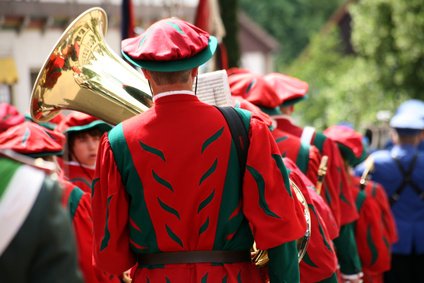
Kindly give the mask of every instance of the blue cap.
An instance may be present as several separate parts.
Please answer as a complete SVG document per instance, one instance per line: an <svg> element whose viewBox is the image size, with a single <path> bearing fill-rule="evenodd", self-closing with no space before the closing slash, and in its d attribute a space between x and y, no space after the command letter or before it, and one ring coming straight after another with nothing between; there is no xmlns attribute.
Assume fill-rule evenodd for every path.
<svg viewBox="0 0 424 283"><path fill-rule="evenodd" d="M415 113L402 112L397 114L392 118L390 122L390 126L396 130L399 135L414 135L419 134L423 129L424 131L424 119Z"/></svg>
<svg viewBox="0 0 424 283"><path fill-rule="evenodd" d="M422 118L424 118L424 102L420 100L416 99L411 99L401 103L396 112L396 114L407 113L417 115Z"/></svg>

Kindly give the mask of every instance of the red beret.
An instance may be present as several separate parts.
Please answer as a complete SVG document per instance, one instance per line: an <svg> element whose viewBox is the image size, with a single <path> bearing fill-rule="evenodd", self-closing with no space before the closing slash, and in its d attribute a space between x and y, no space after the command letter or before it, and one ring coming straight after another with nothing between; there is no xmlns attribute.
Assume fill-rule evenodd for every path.
<svg viewBox="0 0 424 283"><path fill-rule="evenodd" d="M77 111L74 111L65 117L64 117L55 130L61 133L65 134L71 132L75 132L82 131L97 127L103 132L110 130L112 126L101 120L93 116Z"/></svg>
<svg viewBox="0 0 424 283"><path fill-rule="evenodd" d="M24 122L25 118L24 115L20 114L16 108L14 106L7 103L0 103L0 132L4 131L11 127Z"/></svg>
<svg viewBox="0 0 424 283"><path fill-rule="evenodd" d="M284 106L288 106L300 101L306 98L306 94L309 87L307 83L296 78L286 75L279 73L271 73L265 76L265 80L269 82L272 87L277 93L281 100L280 104L283 104Z"/></svg>
<svg viewBox="0 0 424 283"><path fill-rule="evenodd" d="M34 157L39 157L62 154L64 139L66 138L62 134L52 131L33 122L29 121L25 121L25 122L10 128L6 131L0 134L0 149L10 149L22 154Z"/></svg>
<svg viewBox="0 0 424 283"><path fill-rule="evenodd" d="M268 82L260 75L255 74L248 72L243 71L239 72L230 72L228 77L231 93L234 96L242 97L255 105L262 107L271 108L271 109L275 108L280 105L280 100L277 94Z"/></svg>
<svg viewBox="0 0 424 283"><path fill-rule="evenodd" d="M154 71L163 71L161 72L187 70L199 66L211 58L216 48L217 43L215 37L211 36L205 31L185 21L175 18L168 18L159 21L150 26L144 33L136 37L126 39L122 41L121 46L122 54L132 63L142 68Z"/></svg>
<svg viewBox="0 0 424 283"><path fill-rule="evenodd" d="M355 166L361 162L366 158L366 148L363 142L362 135L351 128L347 126L343 125L335 125L326 129L323 133L328 137L335 141L338 145L345 160L349 162L353 166Z"/></svg>
<svg viewBox="0 0 424 283"><path fill-rule="evenodd" d="M233 107L237 107L250 111L253 115L257 116L262 120L269 126L271 126L273 122L273 121L270 116L265 113L259 108L253 104L246 100L241 97L236 97L232 96L231 98Z"/></svg>

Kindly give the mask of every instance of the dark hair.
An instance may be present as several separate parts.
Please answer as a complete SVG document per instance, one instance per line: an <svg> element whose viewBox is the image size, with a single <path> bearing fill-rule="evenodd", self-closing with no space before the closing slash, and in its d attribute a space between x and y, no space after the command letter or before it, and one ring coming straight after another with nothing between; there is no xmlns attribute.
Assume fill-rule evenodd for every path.
<svg viewBox="0 0 424 283"><path fill-rule="evenodd" d="M67 133L67 152L66 156L68 160L72 160L71 156L72 154L72 149L77 138L88 135L92 137L101 137L103 133L99 127L94 127L85 130L77 131L71 131Z"/></svg>

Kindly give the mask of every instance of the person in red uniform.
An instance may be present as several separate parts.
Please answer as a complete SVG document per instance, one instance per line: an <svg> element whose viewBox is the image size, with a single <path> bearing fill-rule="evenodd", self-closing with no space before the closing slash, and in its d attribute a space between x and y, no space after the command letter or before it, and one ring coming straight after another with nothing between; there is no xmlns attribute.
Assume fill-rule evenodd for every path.
<svg viewBox="0 0 424 283"><path fill-rule="evenodd" d="M328 156L327 172L321 193L322 196L330 207L340 228L339 237L334 240L339 261L341 274L347 282L353 280L356 282L360 280L361 268L354 236L352 222L358 218L356 207L352 195L347 184L347 177L342 158L335 142L326 138L323 134L310 131L306 134L302 134L303 129L295 125L289 115L293 112L294 108L293 104L304 99L306 92L305 87L286 87L288 78L276 81L277 76L275 74L271 77L256 75L251 73L246 70L229 72L229 82L233 93L237 93L259 107L276 121L278 129L295 136L301 139L302 144L308 144L316 146L322 155ZM259 83L263 88L274 90L264 93L258 92L250 93ZM281 115L282 112L287 115Z"/></svg>
<svg viewBox="0 0 424 283"><path fill-rule="evenodd" d="M303 236L306 221L296 218L296 201L291 193L288 176L277 147L265 123L247 111L236 109L248 131L249 145L246 165L242 179L236 150L225 118L216 107L201 102L196 96L193 87L199 66L211 58L216 48L216 39L203 30L177 18L169 18L155 22L142 35L122 41L122 53L126 59L141 68L151 87L155 105L145 112L120 123L101 139L94 182L92 198L96 264L105 271L119 274L139 263L133 277L134 282L264 282L259 272L250 259L250 249L255 241L259 249L269 251L269 277L272 282L299 282L299 270L295 240Z"/></svg>
<svg viewBox="0 0 424 283"><path fill-rule="evenodd" d="M64 159L60 162L65 176L69 181L77 186L87 193L91 194L91 188L96 162L98 147L100 138L103 133L110 130L111 126L105 122L87 114L75 111L74 111L64 117L55 130L65 135L66 137L66 142L64 146L65 150Z"/></svg>
<svg viewBox="0 0 424 283"><path fill-rule="evenodd" d="M0 133L15 125L19 124L24 122L25 118L24 117L13 105L6 103L0 103Z"/></svg>
<svg viewBox="0 0 424 283"><path fill-rule="evenodd" d="M384 201L384 198L378 202L372 196L369 191L358 186L360 177L356 177L351 173L349 179L356 202L357 208L359 212L359 218L355 224L355 236L362 265L364 274L364 283L372 283L383 282L383 273L390 269L390 245L385 224L385 220L379 202ZM336 125L330 127L324 131L324 134L337 142L345 162L347 171L351 172L352 168L364 161L367 155L365 146L362 141L362 135L346 125Z"/></svg>
<svg viewBox="0 0 424 283"><path fill-rule="evenodd" d="M243 87L243 83L251 81L244 80L240 81L230 80L230 88L233 94L232 99L235 105L250 111L264 120L270 128L280 150L280 154L284 157L284 162L290 172L290 177L297 185L305 197L310 211L311 219L311 235L307 250L303 259L300 264L300 274L301 282L307 283L318 282L337 282L336 269L337 271L337 259L333 247L332 240L338 236L338 227L332 214L328 207L317 194L314 189L314 185L303 173L310 174L316 182L318 173L318 169L320 161L320 156L318 150L312 146L301 144L300 139L277 129L273 129L272 120L266 113L262 112L260 108L249 102L252 97L257 98L256 103L260 105L269 105L273 103L272 97L277 97L273 89L267 87L267 85L260 76L256 76L255 84L251 84L248 93L243 96L239 91L250 86ZM234 73L234 69L230 69L229 74ZM327 225L332 227L328 227L331 231L327 231ZM298 166L301 166L305 171L301 170ZM244 74L249 74L246 70Z"/></svg>
<svg viewBox="0 0 424 283"><path fill-rule="evenodd" d="M92 254L92 245L93 231L91 213L91 197L89 193L85 193L79 188L73 184L65 180L59 176L59 183L62 188L62 195L61 199L63 207L67 208L73 225L77 247L78 263L86 283L120 282L119 278L95 268L93 265ZM0 149L9 149L21 154L37 159L43 159L55 163L55 158L63 153L63 144L66 137L60 133L50 130L31 121L26 121L8 129L8 130L0 134Z"/></svg>

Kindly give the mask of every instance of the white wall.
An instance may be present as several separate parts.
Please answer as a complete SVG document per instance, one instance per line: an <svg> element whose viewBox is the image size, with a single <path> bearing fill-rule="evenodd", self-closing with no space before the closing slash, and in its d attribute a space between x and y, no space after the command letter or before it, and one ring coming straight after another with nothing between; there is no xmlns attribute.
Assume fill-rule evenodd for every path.
<svg viewBox="0 0 424 283"><path fill-rule="evenodd" d="M248 52L241 55L241 67L249 70L257 74L264 74L267 72L266 67L266 59L264 55L262 53L258 52Z"/></svg>

